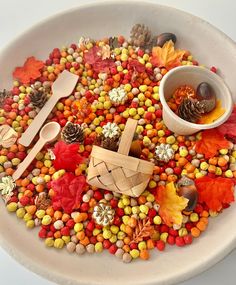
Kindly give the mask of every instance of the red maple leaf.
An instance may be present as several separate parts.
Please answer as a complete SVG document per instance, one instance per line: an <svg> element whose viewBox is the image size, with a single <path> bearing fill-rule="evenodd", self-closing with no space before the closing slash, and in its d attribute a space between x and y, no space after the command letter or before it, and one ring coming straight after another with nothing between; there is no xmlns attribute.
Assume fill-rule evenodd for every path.
<svg viewBox="0 0 236 285"><path fill-rule="evenodd" d="M63 169L67 171L72 171L72 172L76 169L77 165L83 162L84 158L78 153L79 145L80 144L67 144L62 141L58 141L60 142L57 142L53 150L54 154L57 158L53 161L53 165L56 170Z"/></svg>
<svg viewBox="0 0 236 285"><path fill-rule="evenodd" d="M228 178L216 177L218 178L213 178L206 176L200 178L195 180L195 184L197 188L199 195L199 201L200 203L204 202L212 211L219 211L223 208L224 204L229 204L234 201L234 194L233 190L234 184L232 180Z"/></svg>
<svg viewBox="0 0 236 285"><path fill-rule="evenodd" d="M89 52L85 52L84 55L84 59L86 63L90 64L97 73L102 72L106 72L107 74L110 70L110 69L115 67L115 64L113 60L108 58L104 59L102 59L102 51L101 47L95 46L94 46L87 51Z"/></svg>
<svg viewBox="0 0 236 285"><path fill-rule="evenodd" d="M16 67L13 73L13 77L17 79L22 83L24 84L31 83L29 82L33 79L34 80L40 77L41 75L40 70L43 68L44 64L43 62L35 59L35 57L29 57L24 64L23 67Z"/></svg>
<svg viewBox="0 0 236 285"><path fill-rule="evenodd" d="M132 69L138 72L141 73L145 71L145 65L141 64L138 60L133 59L131 60L130 60L129 64L131 68L134 68Z"/></svg>
<svg viewBox="0 0 236 285"><path fill-rule="evenodd" d="M92 65L96 63L101 57L101 47L95 46L94 46L88 50L88 51L84 53L84 58L85 62Z"/></svg>
<svg viewBox="0 0 236 285"><path fill-rule="evenodd" d="M54 195L52 198L52 204L54 209L60 209L62 208L66 213L70 214L71 212L79 207L82 200L82 193L85 191L86 181L85 177L83 175L75 176L74 174L70 173L66 173L66 174L59 178L59 179L52 181L51 186L52 184L52 188L54 191Z"/></svg>
<svg viewBox="0 0 236 285"><path fill-rule="evenodd" d="M218 150L229 147L229 142L225 139L223 135L219 133L216 129L210 129L202 132L202 137L198 142L197 140L195 148L198 153L204 154L205 158L207 158L207 159L215 156L216 155Z"/></svg>
<svg viewBox="0 0 236 285"><path fill-rule="evenodd" d="M233 109L233 111L231 115L227 121L221 125L222 126L217 127L218 132L225 136L232 137L236 137L236 104Z"/></svg>

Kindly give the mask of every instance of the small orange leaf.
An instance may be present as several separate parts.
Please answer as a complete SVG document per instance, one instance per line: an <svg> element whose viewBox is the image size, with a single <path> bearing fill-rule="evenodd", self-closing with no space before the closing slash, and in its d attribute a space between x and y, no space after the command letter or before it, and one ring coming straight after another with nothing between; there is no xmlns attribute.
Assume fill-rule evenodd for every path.
<svg viewBox="0 0 236 285"><path fill-rule="evenodd" d="M210 210L215 211L219 211L223 208L224 204L228 204L234 201L234 193L233 188L234 184L232 180L228 178L216 177L218 178L212 178L205 176L195 180L195 184L197 188L199 195L199 202L204 202L208 206Z"/></svg>
<svg viewBox="0 0 236 285"><path fill-rule="evenodd" d="M159 205L160 205L159 214L163 220L168 226L172 226L174 224L181 225L183 220L183 217L182 212L186 207L188 203L189 200L183 197L181 197L176 194L176 190L175 186L173 182L171 182L166 185L166 187L162 186L159 186L157 191L156 200Z"/></svg>
<svg viewBox="0 0 236 285"><path fill-rule="evenodd" d="M216 130L218 129L210 129L202 132L202 138L198 141L196 142L195 149L198 153L204 154L205 158L207 158L207 159L215 156L216 155L218 150L229 147L229 142L223 137L225 136L221 134Z"/></svg>
<svg viewBox="0 0 236 285"><path fill-rule="evenodd" d="M24 66L22 67L16 67L13 73L13 77L17 79L22 83L25 84L30 83L31 79L34 79L32 80L39 78L41 75L40 70L43 68L44 64L43 62L35 59L35 57L29 57L24 64Z"/></svg>
<svg viewBox="0 0 236 285"><path fill-rule="evenodd" d="M181 61L183 56L185 53L185 51L183 50L175 50L174 48L174 44L171 39L170 41L166 42L163 47L158 47L160 46L154 47L153 46L152 52L152 56L151 63L155 66L161 67L165 67L168 70L177 66L181 65Z"/></svg>
<svg viewBox="0 0 236 285"><path fill-rule="evenodd" d="M224 114L225 110L226 109L222 108L221 100L217 100L216 105L216 107L210 112L201 116L201 117L197 123L202 124L209 124L214 122L215 121Z"/></svg>

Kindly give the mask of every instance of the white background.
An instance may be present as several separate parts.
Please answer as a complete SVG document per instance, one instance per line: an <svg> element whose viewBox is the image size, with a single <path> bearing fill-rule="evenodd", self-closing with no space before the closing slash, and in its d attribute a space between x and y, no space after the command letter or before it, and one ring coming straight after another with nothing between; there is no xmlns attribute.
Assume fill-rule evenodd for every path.
<svg viewBox="0 0 236 285"><path fill-rule="evenodd" d="M0 0L0 48L10 41L16 35L28 28L33 24L46 17L52 15L56 12L75 7L80 3L89 2L85 0L9 0ZM223 31L236 42L236 20L235 16L236 6L236 1L232 0L155 0L152 1L155 2L178 8L198 16L208 21ZM10 257L0 248L0 285L26 285L30 284L39 285L52 285L54 284L27 270ZM235 271L236 259L236 250L221 262L206 272L192 279L181 284L182 285L222 285L236 285ZM224 242L224 238L222 235L222 242Z"/></svg>

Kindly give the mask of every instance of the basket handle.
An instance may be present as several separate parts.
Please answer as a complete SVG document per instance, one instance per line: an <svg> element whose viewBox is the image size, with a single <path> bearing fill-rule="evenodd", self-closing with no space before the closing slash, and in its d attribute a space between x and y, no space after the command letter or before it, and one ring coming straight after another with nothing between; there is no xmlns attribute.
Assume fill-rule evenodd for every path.
<svg viewBox="0 0 236 285"><path fill-rule="evenodd" d="M125 128L122 134L121 139L119 144L118 153L125 155L128 155L130 149L134 134L136 130L137 124L138 123L137 120L131 119L129 118L126 123Z"/></svg>

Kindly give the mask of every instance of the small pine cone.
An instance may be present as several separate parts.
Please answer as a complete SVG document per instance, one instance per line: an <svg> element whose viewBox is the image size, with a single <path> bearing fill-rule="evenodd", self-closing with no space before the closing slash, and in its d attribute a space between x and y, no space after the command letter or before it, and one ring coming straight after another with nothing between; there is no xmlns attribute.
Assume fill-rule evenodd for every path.
<svg viewBox="0 0 236 285"><path fill-rule="evenodd" d="M107 139L105 136L101 135L101 147L105 149L107 149L113 151L117 151L119 142L119 138L115 137L111 138L108 137Z"/></svg>
<svg viewBox="0 0 236 285"><path fill-rule="evenodd" d="M43 90L40 90L34 89L32 93L30 94L30 98L31 102L34 107L39 108L41 109L44 105L46 102L48 98L48 94Z"/></svg>
<svg viewBox="0 0 236 285"><path fill-rule="evenodd" d="M68 122L63 129L61 133L61 136L64 141L69 144L77 142L83 142L84 138L84 131L82 127L78 124L73 124L75 123Z"/></svg>
<svg viewBox="0 0 236 285"><path fill-rule="evenodd" d="M7 89L3 89L3 91L0 91L0 106L1 108L4 104L5 99L12 96L12 93L11 92L6 90Z"/></svg>
<svg viewBox="0 0 236 285"><path fill-rule="evenodd" d="M179 117L187 121L194 123L199 119L204 112L204 108L202 103L199 101L195 99L189 98L187 98L183 100L178 109L178 113Z"/></svg>
<svg viewBox="0 0 236 285"><path fill-rule="evenodd" d="M149 28L142 24L135 24L132 29L130 33L130 44L138 47L147 48L153 45L153 41L154 42L150 31Z"/></svg>

